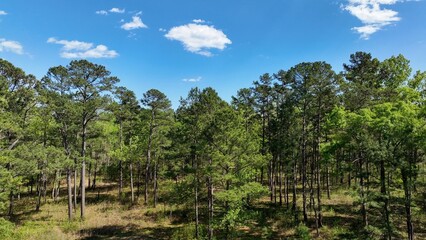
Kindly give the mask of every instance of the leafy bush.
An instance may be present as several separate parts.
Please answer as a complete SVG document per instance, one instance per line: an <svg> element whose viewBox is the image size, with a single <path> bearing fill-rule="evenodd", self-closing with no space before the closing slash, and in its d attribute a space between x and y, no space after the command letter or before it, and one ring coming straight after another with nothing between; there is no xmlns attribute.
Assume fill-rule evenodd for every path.
<svg viewBox="0 0 426 240"><path fill-rule="evenodd" d="M0 218L0 239L11 239L13 235L14 225L14 224L2 218Z"/></svg>
<svg viewBox="0 0 426 240"><path fill-rule="evenodd" d="M311 239L309 231L309 228L303 224L299 224L296 229L295 235L297 239L305 240L309 240Z"/></svg>

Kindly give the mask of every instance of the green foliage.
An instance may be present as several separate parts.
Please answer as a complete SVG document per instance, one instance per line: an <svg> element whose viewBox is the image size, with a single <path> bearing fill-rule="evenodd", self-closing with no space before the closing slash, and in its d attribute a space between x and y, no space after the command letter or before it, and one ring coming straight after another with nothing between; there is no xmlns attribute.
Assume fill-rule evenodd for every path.
<svg viewBox="0 0 426 240"><path fill-rule="evenodd" d="M199 240L206 239L204 236L206 235L202 233L205 231L202 231L202 226L199 227L200 231L199 235L202 236L197 239L195 236L196 228L195 224L189 224L177 229L172 233L171 240L179 240L183 239L194 240Z"/></svg>
<svg viewBox="0 0 426 240"><path fill-rule="evenodd" d="M14 231L15 226L14 225L14 224L8 221L3 218L0 218L0 239L12 239Z"/></svg>
<svg viewBox="0 0 426 240"><path fill-rule="evenodd" d="M179 210L186 223L197 218L200 238L220 236L232 237L240 236L240 226L254 226L262 238L274 238L275 230L282 225L286 228L298 225L303 210L304 222L296 227L296 239L310 239L310 231L306 224L321 220L320 208L332 217L323 223L339 223L339 227L317 229L327 237L348 238L361 233L368 239L384 238L404 232L405 220L415 224L424 223L424 183L426 143L426 72L417 71L413 74L408 60L400 54L381 61L368 53L358 52L351 55L342 73L336 74L327 62L305 62L273 74L264 74L249 88L241 89L228 105L213 88L192 88L175 112L166 95L157 89L149 89L138 103L135 93L124 87L116 87L118 80L103 66L83 60L72 61L66 66L52 67L41 81L4 60L0 60L0 212L5 215L7 208L23 202L17 195L27 196L26 187L35 187L39 196L63 180L65 173L75 172L87 162L91 174L106 180L123 179L121 193L126 192L131 178L140 189L145 184L147 196L154 184L159 201ZM13 226L3 218L0 222L0 238L25 237L46 232L34 221L22 226L22 232L13 236ZM325 188L331 192L347 187L348 207L352 204L354 209L340 209L329 202L340 200L331 198L323 207ZM172 239L194 239L196 226L190 223L175 231ZM80 227L74 221L60 226L67 232L74 232ZM348 217L360 226L345 226L344 213L356 215ZM264 203L267 193L273 203ZM405 210L405 219L395 216Z"/></svg>
<svg viewBox="0 0 426 240"><path fill-rule="evenodd" d="M307 226L303 224L299 224L296 228L295 231L295 235L296 239L307 240L308 240L312 239L310 235L310 231L308 227Z"/></svg>

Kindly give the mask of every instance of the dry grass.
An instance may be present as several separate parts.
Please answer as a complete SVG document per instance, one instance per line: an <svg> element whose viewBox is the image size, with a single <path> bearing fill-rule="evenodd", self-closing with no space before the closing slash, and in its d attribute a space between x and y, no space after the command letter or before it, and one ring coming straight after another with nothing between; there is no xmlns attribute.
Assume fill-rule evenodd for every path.
<svg viewBox="0 0 426 240"><path fill-rule="evenodd" d="M118 191L115 189L107 189L109 185L105 184L99 188L103 190L98 194L97 190L93 192L89 191L87 195L86 216L82 221L79 216L79 205L74 213L74 219L68 222L66 199L59 199L58 203L50 200L42 206L40 211L36 212L31 210L35 205L31 199L19 200L15 216L12 220L17 224L15 231L16 233L13 238L41 240L52 239L138 239L159 239L158 236L166 238L166 234L170 235L173 229L181 225L173 225L166 215L169 210L162 205L155 208L148 207L141 204L130 205L129 203L123 203L117 200Z"/></svg>
<svg viewBox="0 0 426 240"><path fill-rule="evenodd" d="M88 191L87 196L86 218L82 221L79 217L79 208L75 212L73 221L68 221L66 199L59 199L58 203L49 200L44 204L39 212L33 211L35 204L34 199L25 197L17 201L16 214L12 220L17 226L12 239L31 239L35 240L58 239L169 239L176 229L180 229L192 219L178 218L181 209L171 209L175 212L172 218L170 214L170 207L161 204L156 209L137 203L132 205L128 202L129 196L125 196L121 202L118 198L118 190L115 185L107 184L100 184L97 191ZM323 196L323 221L324 227L320 229L320 233L318 237L315 230L313 211L309 211L308 215L310 220L308 224L310 237L317 239L358 239L361 230L359 207L354 205L354 200L349 190L333 190L330 200ZM269 198L263 198L252 207L251 211L256 213L246 225L239 227L232 239L297 239L296 232L297 227L294 223L294 214L285 208L285 203L282 207L277 204L270 203ZM420 225L426 222L426 215L419 210L416 225L421 232L416 234L418 239L426 239L424 228ZM297 205L300 209L303 200L299 196ZM403 225L397 227L403 232ZM301 212L298 219L302 219ZM394 217L403 217L395 214ZM129 189L124 189L127 194Z"/></svg>

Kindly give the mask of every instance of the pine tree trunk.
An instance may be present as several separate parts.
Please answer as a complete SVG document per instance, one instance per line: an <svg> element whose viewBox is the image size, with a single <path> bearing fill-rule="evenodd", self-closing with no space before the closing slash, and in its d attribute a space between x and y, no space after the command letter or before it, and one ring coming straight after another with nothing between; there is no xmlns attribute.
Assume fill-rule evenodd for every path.
<svg viewBox="0 0 426 240"><path fill-rule="evenodd" d="M211 172L207 179L208 181L208 238L209 240L213 239L213 180L211 174ZM212 166L212 158L210 158L209 161L209 165Z"/></svg>
<svg viewBox="0 0 426 240"><path fill-rule="evenodd" d="M315 158L316 166L316 170L317 190L317 202L318 212L317 225L319 228L322 227L322 216L321 195L321 157L320 153L321 135L321 112L319 112L317 122L317 129L316 150L316 160ZM321 97L319 101L319 106L321 106Z"/></svg>
<svg viewBox="0 0 426 240"><path fill-rule="evenodd" d="M195 184L194 183L195 193L195 222L196 226L195 227L195 231L196 239L199 239L199 211L198 194L198 168L197 157L195 157L194 165L195 171L195 180L194 178Z"/></svg>
<svg viewBox="0 0 426 240"><path fill-rule="evenodd" d="M131 161L129 165L130 177L130 181L131 197L131 202L133 205L135 200L134 197L134 191L133 176L133 164Z"/></svg>
<svg viewBox="0 0 426 240"><path fill-rule="evenodd" d="M361 212L364 226L368 226L368 219L366 205L365 197L365 193L364 178L362 173L363 165L363 157L360 153L359 158L359 167L361 172L360 177L360 182L361 200Z"/></svg>
<svg viewBox="0 0 426 240"><path fill-rule="evenodd" d="M119 180L119 199L122 199L123 191L123 162L121 158L119 161L119 169L120 173ZM122 121L120 118L120 123L119 128L120 126L119 138L120 152L124 151L123 150L123 130ZM121 155L120 158L122 157Z"/></svg>
<svg viewBox="0 0 426 240"><path fill-rule="evenodd" d="M157 190L158 192L158 184L157 177L158 171L157 173L158 169L158 163L156 163L160 160L156 160L158 161L155 161L154 166L154 208L156 208L158 199Z"/></svg>
<svg viewBox="0 0 426 240"><path fill-rule="evenodd" d="M282 173L283 171L283 166L282 161L280 157L281 156L277 156L279 157L279 165L278 169L279 173L278 179L279 183L279 203L281 207L283 204L283 185L282 187L283 179Z"/></svg>
<svg viewBox="0 0 426 240"><path fill-rule="evenodd" d="M123 194L123 163L121 159L119 162L119 169L120 173L119 180L119 199L121 199Z"/></svg>
<svg viewBox="0 0 426 240"><path fill-rule="evenodd" d="M141 163L142 162L138 161L137 166L137 195L136 193L138 200L140 195L141 179Z"/></svg>
<svg viewBox="0 0 426 240"><path fill-rule="evenodd" d="M98 162L96 159L94 170L93 178L92 189L95 189L96 188L97 172Z"/></svg>
<svg viewBox="0 0 426 240"><path fill-rule="evenodd" d="M381 187L380 189L381 193L381 197L383 200L384 205L383 206L383 213L386 226L386 239L390 240L391 238L391 231L389 217L389 200L387 196L386 181L386 176L384 160L382 158L380 161L380 177Z"/></svg>
<svg viewBox="0 0 426 240"><path fill-rule="evenodd" d="M74 173L74 196L73 207L74 211L77 211L77 205L76 207L77 203L77 172L78 174L77 169L75 166Z"/></svg>
<svg viewBox="0 0 426 240"><path fill-rule="evenodd" d="M308 220L306 206L307 199L306 192L307 177L306 160L306 109L306 103L304 103L303 111L302 128L302 179L302 200L303 220L305 224L306 224Z"/></svg>
<svg viewBox="0 0 426 240"><path fill-rule="evenodd" d="M326 162L326 184L327 198L330 199L330 172L328 164Z"/></svg>
<svg viewBox="0 0 426 240"><path fill-rule="evenodd" d="M57 172L55 169L54 177L52 183L52 189L51 196L52 200L56 201L55 200L55 196L56 186Z"/></svg>
<svg viewBox="0 0 426 240"><path fill-rule="evenodd" d="M37 184L37 196L36 207L36 211L39 211L40 209L41 203L42 191L41 193L42 189L41 182L42 181L42 177L41 172L38 177Z"/></svg>
<svg viewBox="0 0 426 240"><path fill-rule="evenodd" d="M68 167L67 172L67 181L68 199L68 218L70 222L72 219L72 195L71 178L71 171Z"/></svg>
<svg viewBox="0 0 426 240"><path fill-rule="evenodd" d="M404 200L405 200L406 221L407 229L407 236L409 240L413 240L414 239L414 235L412 219L411 214L411 197L410 184L408 178L406 170L401 169L401 173L402 177L404 190L405 196ZM411 163L409 167L411 168Z"/></svg>
<svg viewBox="0 0 426 240"><path fill-rule="evenodd" d="M292 206L292 210L294 214L294 218L296 223L300 220L298 220L297 201L297 162L295 157L293 153L293 162L294 160L293 167L293 171L292 190L293 194L292 198L293 198Z"/></svg>
<svg viewBox="0 0 426 240"><path fill-rule="evenodd" d="M8 215L10 218L13 214L14 206L14 194L12 190L9 195L9 208Z"/></svg>
<svg viewBox="0 0 426 240"><path fill-rule="evenodd" d="M88 189L91 189L91 180L92 174L91 176L92 168L92 164L93 163L89 162L88 171Z"/></svg>
<svg viewBox="0 0 426 240"><path fill-rule="evenodd" d="M86 149L86 136L87 132L86 119L84 119L83 122L82 144L82 148L81 155L83 159L82 159L81 178L81 200L80 205L81 209L81 213L80 215L83 220L85 217L85 197L86 199L85 190L85 179L86 163L85 159Z"/></svg>

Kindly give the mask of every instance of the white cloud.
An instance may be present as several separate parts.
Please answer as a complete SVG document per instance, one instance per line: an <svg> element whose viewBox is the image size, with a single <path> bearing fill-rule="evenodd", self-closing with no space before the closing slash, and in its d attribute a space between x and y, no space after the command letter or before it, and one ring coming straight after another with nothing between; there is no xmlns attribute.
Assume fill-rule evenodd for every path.
<svg viewBox="0 0 426 240"><path fill-rule="evenodd" d="M171 40L176 40L181 42L184 46L187 51L191 52L205 56L210 56L214 55L210 52L210 49L217 49L222 50L226 48L228 44L232 43L230 39L220 30L217 29L212 26L192 23L188 24L171 28L165 36L167 38Z"/></svg>
<svg viewBox="0 0 426 240"><path fill-rule="evenodd" d="M6 51L15 53L20 55L24 53L23 48L23 47L20 43L16 41L12 41L0 38L0 52Z"/></svg>
<svg viewBox="0 0 426 240"><path fill-rule="evenodd" d="M197 23L205 23L205 20L199 19L193 19L192 22Z"/></svg>
<svg viewBox="0 0 426 240"><path fill-rule="evenodd" d="M99 10L95 12L96 14L103 15L108 15L108 13L125 13L125 9L122 9L114 7L114 8L109 9L111 10Z"/></svg>
<svg viewBox="0 0 426 240"><path fill-rule="evenodd" d="M109 10L110 13L124 13L125 11L125 9L122 9L116 8L115 7Z"/></svg>
<svg viewBox="0 0 426 240"><path fill-rule="evenodd" d="M132 30L142 28L146 28L148 27L144 24L139 16L133 16L131 22L124 23L121 27L122 29L127 30Z"/></svg>
<svg viewBox="0 0 426 240"><path fill-rule="evenodd" d="M202 77L200 76L198 77L192 78L188 78L182 79L182 81L187 82L198 82L202 80Z"/></svg>
<svg viewBox="0 0 426 240"><path fill-rule="evenodd" d="M393 5L399 2L403 2L403 0L349 0L348 4L341 7L347 11L351 14L359 19L364 25L360 27L351 28L360 34L361 38L365 39L369 39L370 36L376 32L382 29L386 26L401 20L398 16L398 12L388 9L382 7L382 5Z"/></svg>
<svg viewBox="0 0 426 240"><path fill-rule="evenodd" d="M163 28L159 28L159 31L162 32L167 32L167 30Z"/></svg>
<svg viewBox="0 0 426 240"><path fill-rule="evenodd" d="M2 10L0 10L0 15L7 15L8 13Z"/></svg>
<svg viewBox="0 0 426 240"><path fill-rule="evenodd" d="M101 10L94 12L99 15L108 15L108 12L104 10Z"/></svg>
<svg viewBox="0 0 426 240"><path fill-rule="evenodd" d="M113 58L118 56L117 52L113 50L109 50L105 45L99 45L95 46L91 43L84 42L73 40L74 41L62 40L58 40L52 37L47 40L48 43L58 44L62 45L60 56L64 58Z"/></svg>

